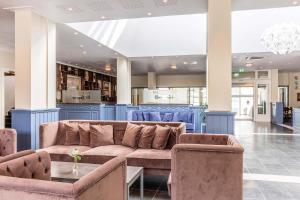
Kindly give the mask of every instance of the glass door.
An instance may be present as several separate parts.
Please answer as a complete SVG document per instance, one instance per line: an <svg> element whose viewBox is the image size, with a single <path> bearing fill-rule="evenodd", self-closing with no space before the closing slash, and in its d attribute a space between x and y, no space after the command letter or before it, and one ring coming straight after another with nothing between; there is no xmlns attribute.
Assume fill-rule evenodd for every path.
<svg viewBox="0 0 300 200"><path fill-rule="evenodd" d="M269 86L270 84L266 82L259 82L257 83L256 84L256 96L255 115L255 121L268 122L270 121L270 91Z"/></svg>
<svg viewBox="0 0 300 200"><path fill-rule="evenodd" d="M232 90L232 111L235 112L236 112L236 114L235 118L237 119L252 120L253 118L253 108L254 102L253 104L254 92L254 88L252 87L233 87Z"/></svg>

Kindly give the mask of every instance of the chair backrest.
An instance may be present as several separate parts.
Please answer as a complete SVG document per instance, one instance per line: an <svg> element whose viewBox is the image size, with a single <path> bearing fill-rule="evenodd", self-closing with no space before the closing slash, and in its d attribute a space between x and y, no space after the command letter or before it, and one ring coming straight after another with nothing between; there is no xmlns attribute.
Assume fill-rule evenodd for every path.
<svg viewBox="0 0 300 200"><path fill-rule="evenodd" d="M0 163L0 175L5 176L7 176L19 178L36 179L41 180L51 180L51 161L49 153L42 151L40 152L34 153L17 158L6 162Z"/></svg>
<svg viewBox="0 0 300 200"><path fill-rule="evenodd" d="M243 180L243 148L232 136L220 135L206 135L182 134L180 137L180 144L175 145L172 150L171 163L171 190L172 200L193 199L205 200L209 199L224 200L242 200Z"/></svg>
<svg viewBox="0 0 300 200"><path fill-rule="evenodd" d="M3 157L0 157L0 163L6 162L11 160L15 159L31 154L35 153L35 151L33 150L23 150L25 151L16 152L18 153L8 155Z"/></svg>
<svg viewBox="0 0 300 200"><path fill-rule="evenodd" d="M18 152L17 151L17 141L16 130L12 129L0 129L0 156L4 156Z"/></svg>

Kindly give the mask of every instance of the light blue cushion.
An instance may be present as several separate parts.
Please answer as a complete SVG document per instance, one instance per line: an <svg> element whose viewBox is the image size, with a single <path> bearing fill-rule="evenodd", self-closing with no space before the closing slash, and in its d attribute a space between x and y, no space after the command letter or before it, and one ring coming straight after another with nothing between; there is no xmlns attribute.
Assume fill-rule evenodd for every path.
<svg viewBox="0 0 300 200"><path fill-rule="evenodd" d="M150 121L161 121L161 119L160 112L151 112L150 111L149 116Z"/></svg>
<svg viewBox="0 0 300 200"><path fill-rule="evenodd" d="M165 113L162 121L165 122L172 122L174 113Z"/></svg>

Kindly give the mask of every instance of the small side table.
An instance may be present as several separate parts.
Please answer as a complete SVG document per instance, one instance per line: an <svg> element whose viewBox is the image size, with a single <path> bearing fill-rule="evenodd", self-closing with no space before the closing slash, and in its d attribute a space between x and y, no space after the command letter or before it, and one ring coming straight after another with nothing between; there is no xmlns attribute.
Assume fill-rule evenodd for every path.
<svg viewBox="0 0 300 200"><path fill-rule="evenodd" d="M140 199L143 200L144 196L144 182L143 167L138 167L128 166L127 169L127 175L126 179L127 187L127 199L129 200L130 188L135 181L139 178L140 178Z"/></svg>

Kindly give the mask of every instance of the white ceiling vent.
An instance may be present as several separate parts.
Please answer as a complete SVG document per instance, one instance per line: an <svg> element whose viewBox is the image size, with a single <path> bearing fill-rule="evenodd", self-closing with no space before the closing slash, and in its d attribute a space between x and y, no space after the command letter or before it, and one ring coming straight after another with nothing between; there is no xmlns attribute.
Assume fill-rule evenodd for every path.
<svg viewBox="0 0 300 200"><path fill-rule="evenodd" d="M248 56L244 59L248 61L262 60L264 57L256 56L249 56L251 57Z"/></svg>
<svg viewBox="0 0 300 200"><path fill-rule="evenodd" d="M110 11L114 10L114 9L109 2L111 1L107 0L101 0L99 1L94 1L87 3L87 7L92 10L97 12L100 11Z"/></svg>
<svg viewBox="0 0 300 200"><path fill-rule="evenodd" d="M118 1L122 6L125 9L137 9L144 8L144 5L142 1L140 0L118 0Z"/></svg>
<svg viewBox="0 0 300 200"><path fill-rule="evenodd" d="M179 0L153 0L156 6L159 7L164 7L177 5L178 1Z"/></svg>

